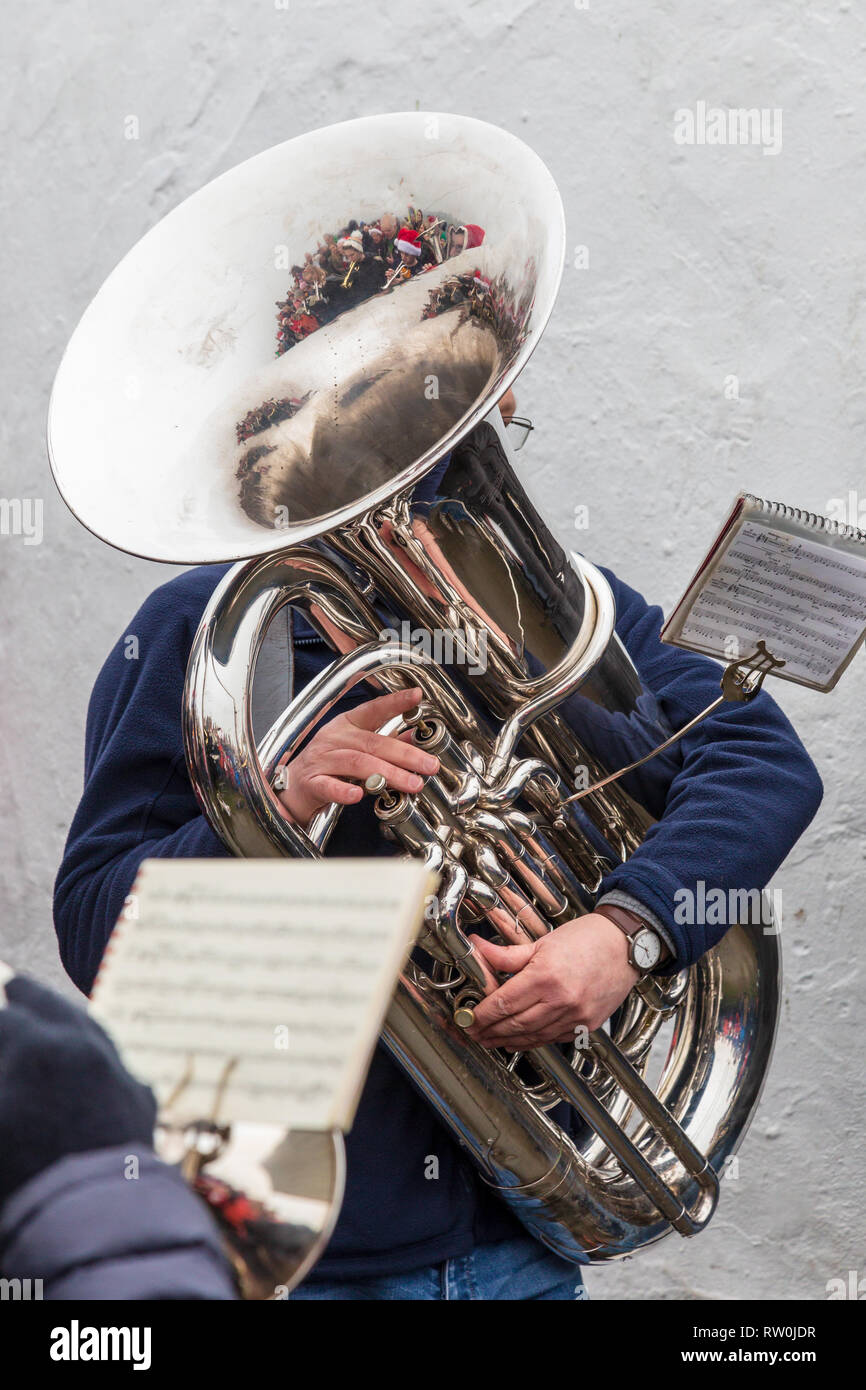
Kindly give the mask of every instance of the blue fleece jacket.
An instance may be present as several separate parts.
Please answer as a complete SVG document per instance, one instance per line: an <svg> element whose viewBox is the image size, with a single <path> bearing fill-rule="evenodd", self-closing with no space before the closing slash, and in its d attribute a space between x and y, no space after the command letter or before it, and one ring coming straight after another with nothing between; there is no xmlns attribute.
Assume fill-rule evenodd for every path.
<svg viewBox="0 0 866 1390"><path fill-rule="evenodd" d="M138 637L138 659L130 659L122 636L99 674L90 704L86 732L85 785L56 882L55 921L64 965L81 990L90 990L104 947L141 862L148 857L220 857L226 851L199 810L185 767L180 712L187 658L202 613L226 566L191 569L153 592L126 631ZM660 923L681 964L693 962L720 938L725 927L678 922L677 890L764 888L814 815L822 797L819 776L789 722L765 691L753 703L725 705L683 740L674 756L647 765L640 787L649 809L659 818L639 850L605 877L601 893L634 900ZM329 1248L312 1277L399 1272L467 1253L476 1243L513 1237L520 1228L485 1186L450 1135L381 1046L376 1050L352 1132L347 1140L348 1174L344 1206ZM718 695L720 669L714 662L660 643L661 611L605 570L616 600L618 633L672 728L679 728ZM344 810L329 844L329 855L390 854L367 799ZM301 690L333 655L325 644L297 614L293 647L295 690ZM328 717L371 697L365 686L358 684Z"/></svg>

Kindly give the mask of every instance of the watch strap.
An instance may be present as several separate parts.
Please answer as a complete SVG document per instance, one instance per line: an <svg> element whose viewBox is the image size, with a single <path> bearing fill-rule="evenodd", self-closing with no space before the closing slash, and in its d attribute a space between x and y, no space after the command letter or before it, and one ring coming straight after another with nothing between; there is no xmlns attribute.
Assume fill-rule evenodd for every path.
<svg viewBox="0 0 866 1390"><path fill-rule="evenodd" d="M605 916L621 929L631 942L642 930L651 931L659 941L661 952L659 960L660 965L672 958L667 944L652 924L644 919L634 912L615 904L605 902L592 909L598 914Z"/></svg>

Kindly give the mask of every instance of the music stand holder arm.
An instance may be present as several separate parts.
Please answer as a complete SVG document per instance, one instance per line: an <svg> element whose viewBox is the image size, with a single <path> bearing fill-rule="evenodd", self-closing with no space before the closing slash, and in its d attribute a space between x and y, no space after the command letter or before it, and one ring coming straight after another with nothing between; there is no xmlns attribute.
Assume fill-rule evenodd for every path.
<svg viewBox="0 0 866 1390"><path fill-rule="evenodd" d="M759 640L755 650L751 655L729 663L724 669L721 680L721 695L662 743L639 759L566 798L559 805L565 806L600 790L643 765L673 745L722 705L727 702L750 702L759 691L766 675L785 665L784 661L775 658L768 651L763 640Z"/></svg>

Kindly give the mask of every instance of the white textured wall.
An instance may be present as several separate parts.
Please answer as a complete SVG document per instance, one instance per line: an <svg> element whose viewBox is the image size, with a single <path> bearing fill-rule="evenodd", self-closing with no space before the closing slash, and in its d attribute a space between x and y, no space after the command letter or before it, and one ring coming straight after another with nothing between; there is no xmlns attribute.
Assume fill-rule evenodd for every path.
<svg viewBox="0 0 866 1390"><path fill-rule="evenodd" d="M679 594L739 486L815 510L860 488L865 437L863 232L866 221L863 70L866 16L850 3L738 0L706 8L681 0L532 4L503 0L409 6L232 0L144 5L126 0L38 0L4 16L8 63L0 96L5 151L2 250L7 291L4 315L2 496L45 499L43 544L2 536L2 956L60 984L50 913L51 883L80 787L84 716L90 686L105 653L143 597L168 571L111 551L78 526L52 489L42 436L50 383L68 334L108 271L144 231L200 184L264 147L316 126L385 109L451 109L502 124L529 141L548 163L564 194L570 245L588 247L589 268L568 267L554 320L520 384L520 405L540 427L521 460L562 540L575 544L574 505L589 505L591 526L580 545L667 607ZM780 1041L763 1104L712 1228L694 1243L672 1239L638 1261L589 1274L594 1296L825 1298L826 1280L863 1266L862 990L865 766L859 715L866 669L859 657L833 696L777 685L775 692L801 731L827 782L824 808L777 878L785 903L786 990ZM674 112L703 100L712 106L781 109L783 148L774 156L754 147L680 147L673 141ZM740 400L725 399L724 378L738 376ZM123 138L126 117L139 118L140 139Z"/></svg>

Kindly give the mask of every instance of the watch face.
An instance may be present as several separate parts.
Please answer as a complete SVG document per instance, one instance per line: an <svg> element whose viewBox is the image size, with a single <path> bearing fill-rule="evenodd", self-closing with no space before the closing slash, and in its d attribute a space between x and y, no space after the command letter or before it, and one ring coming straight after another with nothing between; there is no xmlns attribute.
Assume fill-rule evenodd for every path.
<svg viewBox="0 0 866 1390"><path fill-rule="evenodd" d="M634 964L638 969L645 970L652 969L659 961L661 954L661 947L657 934L646 927L638 932L632 939L632 955Z"/></svg>

